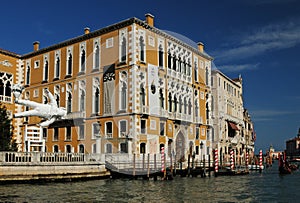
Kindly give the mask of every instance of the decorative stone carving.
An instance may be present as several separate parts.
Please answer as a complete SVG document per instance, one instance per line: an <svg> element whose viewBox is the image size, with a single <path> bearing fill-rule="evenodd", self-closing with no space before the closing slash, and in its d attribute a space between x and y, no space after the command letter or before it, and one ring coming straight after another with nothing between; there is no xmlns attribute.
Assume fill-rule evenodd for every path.
<svg viewBox="0 0 300 203"><path fill-rule="evenodd" d="M3 60L5 61L0 61L0 64L4 65L2 66L12 67L12 64L7 60Z"/></svg>
<svg viewBox="0 0 300 203"><path fill-rule="evenodd" d="M23 87L18 84L14 84L12 88L13 93L15 97L15 103L18 104L30 107L32 109L30 110L14 114L14 118L18 118L30 116L38 116L38 117L46 119L46 121L41 122L39 125L42 127L46 127L53 123L55 121L59 119L61 119L65 117L67 113L66 109L63 107L58 107L58 106L54 97L48 89L45 89L46 96L49 98L50 102L46 104L34 102L34 101L27 100L23 100L19 99L21 92L22 94Z"/></svg>

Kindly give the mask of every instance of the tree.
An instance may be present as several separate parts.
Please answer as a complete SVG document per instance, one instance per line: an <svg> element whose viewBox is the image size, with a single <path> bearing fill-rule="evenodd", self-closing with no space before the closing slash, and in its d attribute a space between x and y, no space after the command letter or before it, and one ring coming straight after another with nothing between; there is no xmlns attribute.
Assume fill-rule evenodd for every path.
<svg viewBox="0 0 300 203"><path fill-rule="evenodd" d="M0 103L0 151L17 151L17 148L15 140L12 140L13 134L12 118L11 120L9 117L8 112L5 106Z"/></svg>

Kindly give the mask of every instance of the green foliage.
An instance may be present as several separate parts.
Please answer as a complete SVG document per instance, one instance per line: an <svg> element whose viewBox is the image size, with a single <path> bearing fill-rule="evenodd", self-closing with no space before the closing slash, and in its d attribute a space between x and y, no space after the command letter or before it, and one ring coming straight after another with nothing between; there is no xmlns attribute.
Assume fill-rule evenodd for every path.
<svg viewBox="0 0 300 203"><path fill-rule="evenodd" d="M13 130L12 121L13 120L9 119L8 112L5 106L0 103L0 151L16 151L17 149L16 145L15 140L12 140L13 134Z"/></svg>

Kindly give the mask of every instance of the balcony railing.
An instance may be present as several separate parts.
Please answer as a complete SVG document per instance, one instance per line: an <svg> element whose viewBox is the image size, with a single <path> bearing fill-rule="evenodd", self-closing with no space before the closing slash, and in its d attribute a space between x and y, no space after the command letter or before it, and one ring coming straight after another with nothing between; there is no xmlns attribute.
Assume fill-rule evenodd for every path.
<svg viewBox="0 0 300 203"><path fill-rule="evenodd" d="M172 77L176 78L177 74L177 72L173 70L172 71Z"/></svg>
<svg viewBox="0 0 300 203"><path fill-rule="evenodd" d="M141 106L141 113L144 114L149 114L149 107L145 106Z"/></svg>
<svg viewBox="0 0 300 203"><path fill-rule="evenodd" d="M160 116L163 117L168 117L168 111L164 109L160 108Z"/></svg>
<svg viewBox="0 0 300 203"><path fill-rule="evenodd" d="M2 102L11 103L12 102L12 98L13 97L9 96L0 95L0 101Z"/></svg>
<svg viewBox="0 0 300 203"><path fill-rule="evenodd" d="M68 113L65 117L65 119L72 119L81 118L85 118L85 112L72 112Z"/></svg>

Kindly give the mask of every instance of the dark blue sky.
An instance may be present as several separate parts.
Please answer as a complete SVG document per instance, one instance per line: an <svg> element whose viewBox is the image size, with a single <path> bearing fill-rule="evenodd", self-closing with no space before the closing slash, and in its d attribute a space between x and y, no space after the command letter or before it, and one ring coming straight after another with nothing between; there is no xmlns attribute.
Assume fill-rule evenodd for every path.
<svg viewBox="0 0 300 203"><path fill-rule="evenodd" d="M78 36L83 34L84 27L90 27L92 31L115 23L131 17L143 19L146 12L155 15L155 26L161 29L182 34L196 42L201 41L205 44L205 51L213 57L215 65L228 76L234 78L241 74L244 82L244 104L252 116L257 134L256 150L261 149L265 150L272 144L276 150L283 150L287 139L295 137L300 126L300 83L299 78L300 74L300 2L296 0L237 0L219 1L215 0L203 1L164 1L155 0L149 1L138 0L134 1L99 1L95 0L77 1L61 1L56 0L46 1L5 1L1 2L0 23L1 29L0 48L21 54L32 52L32 42L39 40L41 48Z"/></svg>

